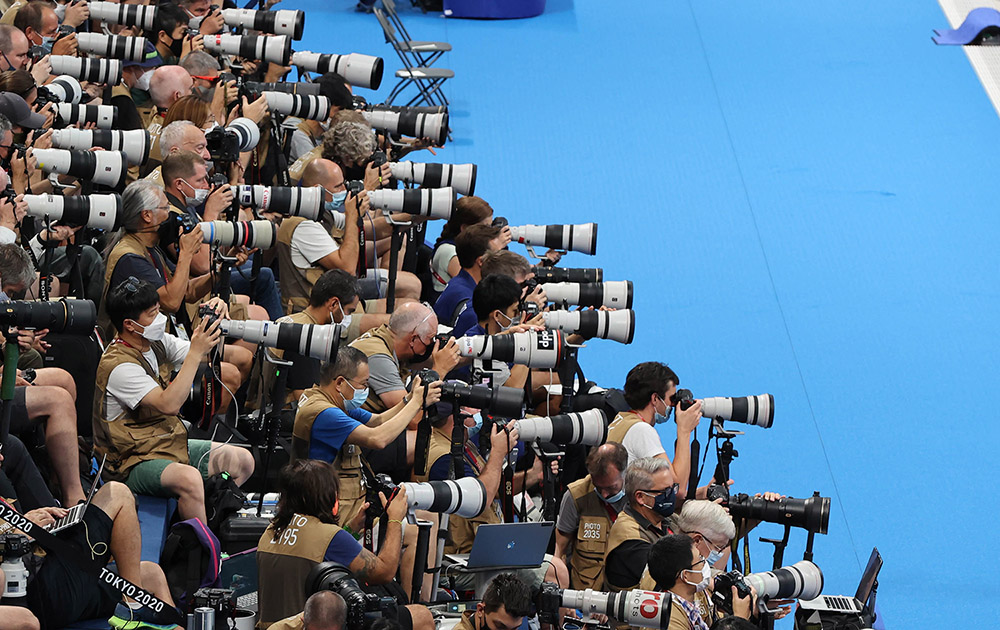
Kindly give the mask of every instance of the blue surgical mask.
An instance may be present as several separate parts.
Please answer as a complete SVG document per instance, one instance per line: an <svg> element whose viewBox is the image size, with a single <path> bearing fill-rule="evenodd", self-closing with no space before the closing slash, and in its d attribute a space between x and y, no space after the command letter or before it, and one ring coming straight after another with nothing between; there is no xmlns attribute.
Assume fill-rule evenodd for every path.
<svg viewBox="0 0 1000 630"><path fill-rule="evenodd" d="M672 408L664 401L664 413L659 413L661 412L655 410L655 401L654 404L654 424L663 424L669 422Z"/></svg>
<svg viewBox="0 0 1000 630"><path fill-rule="evenodd" d="M353 395L351 399L344 398L344 403L345 411L351 411L362 407L369 397L369 389L367 388L355 389L350 382L347 382L348 387L352 388Z"/></svg>
<svg viewBox="0 0 1000 630"><path fill-rule="evenodd" d="M343 206L347 196L347 191L333 192L329 192L332 196L332 201L327 201L324 206L325 210L329 212L339 211Z"/></svg>
<svg viewBox="0 0 1000 630"><path fill-rule="evenodd" d="M723 554L719 551L712 548L706 560L709 566L713 566L721 559Z"/></svg>
<svg viewBox="0 0 1000 630"><path fill-rule="evenodd" d="M608 504L612 504L616 503L620 501L624 498L625 494L624 487L619 492L611 496L606 498L599 492L595 488L595 492L601 500Z"/></svg>
<svg viewBox="0 0 1000 630"><path fill-rule="evenodd" d="M51 54L53 45L56 38L43 36L41 41L40 47L44 49L45 54Z"/></svg>
<svg viewBox="0 0 1000 630"><path fill-rule="evenodd" d="M649 506L652 511L664 518L671 516L674 512L678 485L674 485L655 495L650 492L643 492L646 494L654 497L654 502L652 506Z"/></svg>
<svg viewBox="0 0 1000 630"><path fill-rule="evenodd" d="M480 431L483 425L481 413L477 412L471 417L476 423L471 427L466 427L468 439L473 439Z"/></svg>

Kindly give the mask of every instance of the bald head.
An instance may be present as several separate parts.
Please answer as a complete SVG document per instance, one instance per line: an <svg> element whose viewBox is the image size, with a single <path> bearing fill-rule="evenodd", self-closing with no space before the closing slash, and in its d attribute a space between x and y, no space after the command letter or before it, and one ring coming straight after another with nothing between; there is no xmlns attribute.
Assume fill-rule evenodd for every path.
<svg viewBox="0 0 1000 630"><path fill-rule="evenodd" d="M4 54L0 58L0 70L10 70L25 69L29 61L29 41L23 32L16 27L3 23L0 27L0 53Z"/></svg>
<svg viewBox="0 0 1000 630"><path fill-rule="evenodd" d="M389 327L396 336L404 336L414 333L421 337L436 334L438 323L437 318L432 309L418 302L408 302L397 306L390 318Z"/></svg>
<svg viewBox="0 0 1000 630"><path fill-rule="evenodd" d="M150 84L150 96L155 106L161 109L167 109L182 96L190 94L193 84L191 76L183 67L175 65L159 66L155 69Z"/></svg>
<svg viewBox="0 0 1000 630"><path fill-rule="evenodd" d="M330 591L320 591L310 596L306 601L303 613L303 630L342 630L346 622L347 609L345 600L337 593Z"/></svg>
<svg viewBox="0 0 1000 630"><path fill-rule="evenodd" d="M300 184L304 187L322 186L324 190L324 201L329 202L333 201L333 194L342 192L346 190L344 175L340 167L333 161L321 158L317 158L308 163L303 172Z"/></svg>

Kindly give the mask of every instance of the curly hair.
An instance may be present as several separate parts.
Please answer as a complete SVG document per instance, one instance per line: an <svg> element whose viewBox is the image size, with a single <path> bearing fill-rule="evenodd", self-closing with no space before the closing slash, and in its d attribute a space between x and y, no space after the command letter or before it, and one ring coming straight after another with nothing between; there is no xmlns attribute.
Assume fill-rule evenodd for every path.
<svg viewBox="0 0 1000 630"><path fill-rule="evenodd" d="M353 122L342 122L337 124L323 135L322 157L334 161L341 167L352 166L366 161L374 152L377 146L375 138L371 128L364 124Z"/></svg>

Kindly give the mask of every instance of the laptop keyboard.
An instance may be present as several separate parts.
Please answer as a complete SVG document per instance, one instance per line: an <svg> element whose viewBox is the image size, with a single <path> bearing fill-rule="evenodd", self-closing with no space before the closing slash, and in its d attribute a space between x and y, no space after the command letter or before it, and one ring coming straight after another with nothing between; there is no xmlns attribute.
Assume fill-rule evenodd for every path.
<svg viewBox="0 0 1000 630"><path fill-rule="evenodd" d="M852 612L856 611L857 608L853 600L849 598L840 596L824 596L824 601L827 607L834 609Z"/></svg>
<svg viewBox="0 0 1000 630"><path fill-rule="evenodd" d="M83 513L87 503L80 503L70 507L66 515L52 524L44 528L46 531L53 532L59 531L77 523L82 519Z"/></svg>
<svg viewBox="0 0 1000 630"><path fill-rule="evenodd" d="M237 607L242 609L257 610L258 600L258 594L256 590L254 592L237 597Z"/></svg>

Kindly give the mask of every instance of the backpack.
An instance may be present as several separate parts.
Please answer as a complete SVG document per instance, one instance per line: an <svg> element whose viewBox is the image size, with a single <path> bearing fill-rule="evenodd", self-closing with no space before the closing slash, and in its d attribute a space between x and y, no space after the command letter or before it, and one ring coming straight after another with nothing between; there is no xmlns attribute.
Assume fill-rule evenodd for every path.
<svg viewBox="0 0 1000 630"><path fill-rule="evenodd" d="M220 579L221 549L219 540L200 519L195 518L179 522L173 525L165 541L159 563L164 573L170 588L171 595L181 610L186 610L191 601L193 595L198 589L218 587Z"/></svg>
<svg viewBox="0 0 1000 630"><path fill-rule="evenodd" d="M207 524L210 530L216 533L221 532L222 524L246 505L246 495L236 484L228 473L222 472L211 476L205 480L205 491L206 513L208 520Z"/></svg>

